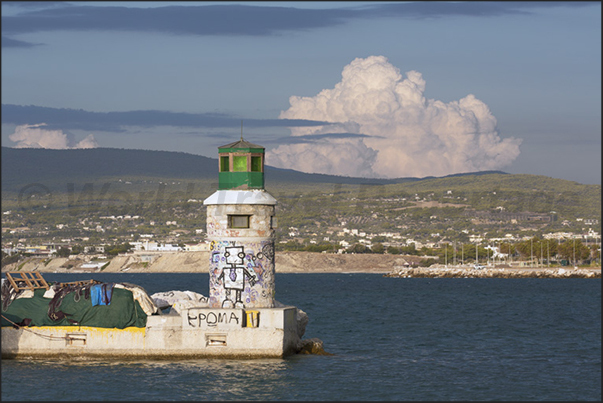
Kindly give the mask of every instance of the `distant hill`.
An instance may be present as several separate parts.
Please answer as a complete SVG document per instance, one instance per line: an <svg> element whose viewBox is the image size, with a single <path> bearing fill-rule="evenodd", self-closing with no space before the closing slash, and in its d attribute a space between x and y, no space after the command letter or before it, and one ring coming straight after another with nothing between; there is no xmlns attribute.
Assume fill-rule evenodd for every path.
<svg viewBox="0 0 603 403"><path fill-rule="evenodd" d="M1 147L2 191L18 191L22 186L33 183L47 184L72 182L79 183L96 181L103 177L132 176L209 180L217 180L218 164L217 158L212 158L180 152L106 148L58 150L34 148L17 148ZM272 182L363 184L388 184L409 182L432 178L405 178L387 179L359 178L321 174L310 174L297 171L266 166L265 171L266 179ZM485 171L481 172L449 175L446 177L492 174L506 174L499 171Z"/></svg>
<svg viewBox="0 0 603 403"><path fill-rule="evenodd" d="M421 178L371 179L307 173L266 166L266 189L279 200L280 226L304 228L311 233L319 233L321 224L334 225L342 216L352 224L375 230L408 225L406 230L419 236L455 228L457 233L468 226L478 225L472 219L485 219L477 213L491 214L500 208L509 213L525 212L556 215L549 227L566 230L563 221L581 227L587 225L600 230L601 204L601 186L580 184L576 182L544 176L491 171ZM101 216L140 215L157 222L166 222L177 217L180 226L187 223L189 231L200 223L186 208L202 207L187 203L176 208L177 202L191 199L203 200L216 190L218 179L218 159L178 152L104 148L64 150L34 149L1 148L3 212L29 213L22 216L3 215L3 227L31 225L46 228L72 220L65 234L66 239L72 235L82 219ZM484 231L509 231L525 222L501 227L499 217L492 223L482 225ZM421 199L421 208L408 208ZM431 217L442 217L446 222L437 219L432 223ZM529 223L534 228L543 222Z"/></svg>

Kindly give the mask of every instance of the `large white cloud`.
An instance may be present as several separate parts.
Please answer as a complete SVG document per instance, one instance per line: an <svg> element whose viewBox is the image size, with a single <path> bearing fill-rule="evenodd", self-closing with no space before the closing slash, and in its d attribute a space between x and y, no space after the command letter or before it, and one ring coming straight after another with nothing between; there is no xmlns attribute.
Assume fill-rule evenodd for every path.
<svg viewBox="0 0 603 403"><path fill-rule="evenodd" d="M331 139L327 135L309 143L285 144L267 152L267 164L307 172L369 177L410 177L443 176L448 174L500 169L508 165L518 157L521 139L509 138L501 140L497 130L497 121L485 103L469 95L457 101L447 103L424 98L425 82L420 72L408 71L404 79L398 69L382 56L372 56L365 58L357 58L343 69L341 81L332 89L326 89L313 97L290 97L291 108L280 113L280 118L318 120L336 123L327 126L291 128L292 136L334 133L351 133L365 136Z"/></svg>
<svg viewBox="0 0 603 403"><path fill-rule="evenodd" d="M270 164L279 167L286 167L305 172L338 174L355 177L374 177L371 167L377 155L376 151L368 147L360 140L349 141L342 139L336 139L330 141L320 140L315 147L307 144L297 144L279 147L278 151L270 153ZM288 166L292 160L295 164L295 168Z"/></svg>
<svg viewBox="0 0 603 403"><path fill-rule="evenodd" d="M49 130L44 128L45 123L33 125L23 125L17 126L14 133L8 137L10 140L16 143L15 148L37 148L60 149L95 148L99 146L92 134L90 134L85 138L73 146L69 146L71 142L67 135L61 130Z"/></svg>
<svg viewBox="0 0 603 403"><path fill-rule="evenodd" d="M88 148L97 148L98 144L95 139L93 134L89 134L89 135L76 144L75 148L87 149Z"/></svg>

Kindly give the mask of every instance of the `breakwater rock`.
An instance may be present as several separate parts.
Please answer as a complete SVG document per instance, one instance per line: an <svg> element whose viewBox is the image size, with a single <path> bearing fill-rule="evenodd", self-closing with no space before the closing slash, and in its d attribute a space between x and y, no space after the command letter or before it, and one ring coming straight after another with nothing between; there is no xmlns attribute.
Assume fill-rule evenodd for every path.
<svg viewBox="0 0 603 403"><path fill-rule="evenodd" d="M407 268L397 268L383 277L389 277L408 278L412 277L417 278L601 278L601 268L594 269L536 268L494 268L476 269L469 267L431 267Z"/></svg>
<svg viewBox="0 0 603 403"><path fill-rule="evenodd" d="M324 345L323 341L317 338L312 338L308 339L301 340L300 344L297 349L299 349L298 354L304 354L325 355L335 355L324 350Z"/></svg>

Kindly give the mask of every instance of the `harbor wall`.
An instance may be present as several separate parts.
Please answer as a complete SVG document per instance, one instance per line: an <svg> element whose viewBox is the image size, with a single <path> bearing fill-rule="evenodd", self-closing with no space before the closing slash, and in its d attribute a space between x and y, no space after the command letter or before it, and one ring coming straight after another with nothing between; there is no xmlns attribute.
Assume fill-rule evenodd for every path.
<svg viewBox="0 0 603 403"><path fill-rule="evenodd" d="M492 268L476 269L467 266L463 267L443 267L397 268L385 275L387 277L414 278L601 278L601 269L585 269L565 268Z"/></svg>
<svg viewBox="0 0 603 403"><path fill-rule="evenodd" d="M84 326L2 327L2 358L56 358L77 357L89 359L96 358L112 358L127 359L131 358L160 359L212 357L229 358L253 358L284 357L298 352L302 345L301 337L298 333L297 307L288 307L255 309L253 313L240 309L189 308L178 314L156 315L148 316L146 328L130 327L124 329L89 327Z"/></svg>

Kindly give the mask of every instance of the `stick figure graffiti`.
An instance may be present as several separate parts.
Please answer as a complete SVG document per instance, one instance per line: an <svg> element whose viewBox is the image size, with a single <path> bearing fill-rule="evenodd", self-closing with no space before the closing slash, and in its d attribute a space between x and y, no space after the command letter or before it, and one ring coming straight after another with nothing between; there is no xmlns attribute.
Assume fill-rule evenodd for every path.
<svg viewBox="0 0 603 403"><path fill-rule="evenodd" d="M231 246L225 248L224 256L228 265L223 267L218 279L221 280L225 290L225 298L222 304L222 308L245 308L242 299L242 292L245 287L245 280L247 278L252 287L258 281L258 277L252 267L247 267L243 266L245 255L243 246ZM232 291L235 291L235 301L232 300Z"/></svg>

